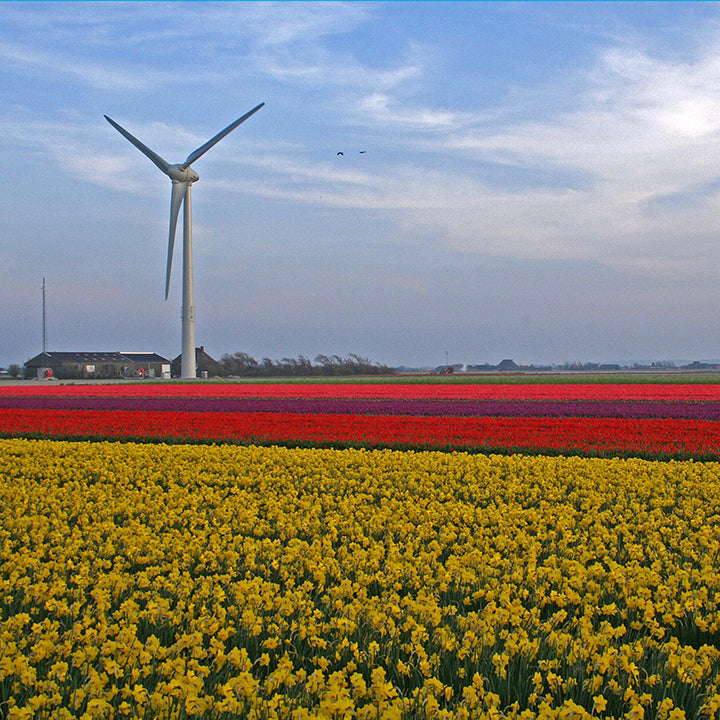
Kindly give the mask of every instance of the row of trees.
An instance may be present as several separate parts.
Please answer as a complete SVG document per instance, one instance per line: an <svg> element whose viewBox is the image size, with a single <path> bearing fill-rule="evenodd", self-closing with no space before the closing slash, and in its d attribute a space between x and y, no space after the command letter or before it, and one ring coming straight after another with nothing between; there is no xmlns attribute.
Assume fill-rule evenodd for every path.
<svg viewBox="0 0 720 720"><path fill-rule="evenodd" d="M336 355L317 355L313 361L302 355L295 358L283 358L278 361L265 357L261 362L243 352L223 355L218 365L217 374L223 376L240 376L244 377L279 376L377 375L395 373L394 369L352 353L346 358Z"/></svg>

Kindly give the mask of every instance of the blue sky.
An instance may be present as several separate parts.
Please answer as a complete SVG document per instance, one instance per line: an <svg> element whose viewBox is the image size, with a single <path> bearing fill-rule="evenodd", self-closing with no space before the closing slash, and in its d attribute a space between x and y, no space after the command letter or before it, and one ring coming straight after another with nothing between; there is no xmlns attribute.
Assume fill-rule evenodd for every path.
<svg viewBox="0 0 720 720"><path fill-rule="evenodd" d="M390 365L436 365L449 362L494 363L508 357L522 363L711 359L720 352L720 4L676 2L505 3L475 2L302 3L0 2L0 141L4 200L0 255L0 365L25 361L42 350L41 284L47 278L48 350L153 350L171 358L180 353L181 243L177 243L170 297L163 300L170 182L102 118L106 113L173 163L261 101L267 105L194 164L201 179L193 188L197 340L215 357L242 350L259 359L356 353Z"/></svg>

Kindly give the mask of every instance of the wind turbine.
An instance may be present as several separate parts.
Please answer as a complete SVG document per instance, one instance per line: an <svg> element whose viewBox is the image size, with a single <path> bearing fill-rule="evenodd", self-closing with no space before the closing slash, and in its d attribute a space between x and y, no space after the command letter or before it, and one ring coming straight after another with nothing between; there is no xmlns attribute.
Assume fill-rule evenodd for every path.
<svg viewBox="0 0 720 720"><path fill-rule="evenodd" d="M195 337L195 315L193 281L191 185L199 180L199 176L190 166L218 142L266 104L260 103L188 155L183 163L171 164L145 145L108 116L104 115L105 119L121 134L144 154L164 173L172 180L172 188L165 292L165 299L168 299L175 234L180 207L184 203L183 226L183 274L182 297L182 378L196 378Z"/></svg>

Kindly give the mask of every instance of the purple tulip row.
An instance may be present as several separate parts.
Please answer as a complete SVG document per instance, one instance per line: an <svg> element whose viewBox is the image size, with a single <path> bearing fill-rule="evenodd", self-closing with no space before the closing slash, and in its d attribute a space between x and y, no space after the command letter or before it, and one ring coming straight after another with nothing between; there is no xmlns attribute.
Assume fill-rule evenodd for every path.
<svg viewBox="0 0 720 720"><path fill-rule="evenodd" d="M577 417L641 419L650 418L677 418L697 420L720 420L720 402L577 400L536 401L528 400L412 400L403 399L377 400L328 398L160 398L98 397L31 397L0 397L0 408L63 410L97 410L255 413L260 412L322 414L386 415L467 417Z"/></svg>

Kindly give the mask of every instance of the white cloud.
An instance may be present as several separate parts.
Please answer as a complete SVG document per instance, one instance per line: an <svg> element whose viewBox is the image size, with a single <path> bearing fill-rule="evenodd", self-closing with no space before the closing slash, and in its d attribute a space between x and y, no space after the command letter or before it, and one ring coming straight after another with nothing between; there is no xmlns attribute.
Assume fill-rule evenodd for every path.
<svg viewBox="0 0 720 720"><path fill-rule="evenodd" d="M458 119L456 114L446 110L433 110L426 108L418 108L404 107L387 94L379 93L374 93L362 98L359 104L359 113L366 124L389 126L403 126L407 129L446 129L452 127Z"/></svg>
<svg viewBox="0 0 720 720"><path fill-rule="evenodd" d="M317 3L303 2L271 2L269 3L244 3L236 9L237 15L252 33L256 42L263 46L276 46L300 43L314 44L319 37L350 32L367 20L371 13L371 3L321 2Z"/></svg>
<svg viewBox="0 0 720 720"><path fill-rule="evenodd" d="M81 48L56 50L46 47L35 47L18 43L0 42L0 59L4 60L3 70L8 76L12 73L29 77L33 83L39 80L44 81L70 82L69 87L74 83L81 87L103 92L116 98L124 96L134 97L137 93L154 94L162 88L167 92L169 88L192 85L211 85L217 82L218 74L215 69L194 65L190 67L182 65L165 68L156 63L120 60L114 61L95 61L94 53Z"/></svg>
<svg viewBox="0 0 720 720"><path fill-rule="evenodd" d="M20 44L0 41L0 57L4 62L5 72L12 70L21 73L50 73L55 76L69 77L84 84L100 90L147 90L157 87L158 83L162 83L172 79L174 75L151 70L136 65L124 68L104 63L98 63L87 60L80 61L65 53L61 53L46 49L37 49Z"/></svg>
<svg viewBox="0 0 720 720"><path fill-rule="evenodd" d="M477 159L542 170L567 169L590 179L589 188L507 192L477 186L462 215L459 207L445 217L445 225L456 246L529 257L580 257L647 267L683 267L698 269L707 259L689 237L710 232L716 224L715 199L706 187L720 176L716 159L720 154L720 54L713 48L694 63L675 64L656 60L639 52L612 50L602 55L590 76L578 77L576 109L543 122L521 121L499 131L485 128L455 133L446 143L451 150ZM677 195L688 199L703 188L699 203L658 208L652 204L653 199ZM662 261L653 256L655 245L651 238L667 253ZM684 239L674 244L670 238Z"/></svg>

